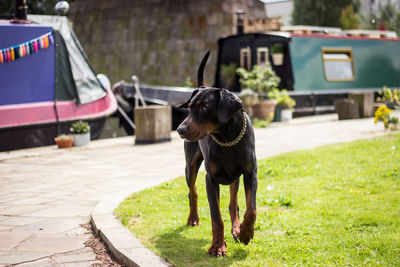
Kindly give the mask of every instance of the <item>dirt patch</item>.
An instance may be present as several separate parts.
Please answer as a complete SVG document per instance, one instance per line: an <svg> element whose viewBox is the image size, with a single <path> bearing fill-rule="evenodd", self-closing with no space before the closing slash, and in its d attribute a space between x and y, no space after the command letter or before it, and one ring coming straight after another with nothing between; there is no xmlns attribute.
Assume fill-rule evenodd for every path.
<svg viewBox="0 0 400 267"><path fill-rule="evenodd" d="M124 265L119 264L116 260L111 254L101 240L99 236L96 235L90 223L86 223L88 224L82 224L81 226L85 229L89 231L93 235L83 244L87 247L91 247L96 255L96 259L100 261L102 262L100 263L96 263L91 265L94 267L101 267L105 266L110 267L121 267Z"/></svg>

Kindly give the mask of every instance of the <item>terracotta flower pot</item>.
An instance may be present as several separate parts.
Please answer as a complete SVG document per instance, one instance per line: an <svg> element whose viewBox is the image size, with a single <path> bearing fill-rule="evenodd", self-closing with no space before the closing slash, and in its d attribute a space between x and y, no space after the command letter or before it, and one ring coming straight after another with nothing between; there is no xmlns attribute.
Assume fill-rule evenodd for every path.
<svg viewBox="0 0 400 267"><path fill-rule="evenodd" d="M253 113L256 118L263 120L272 119L274 114L275 108L277 104L277 101L275 100L266 99L268 100L264 100L258 104L254 105L253 108Z"/></svg>
<svg viewBox="0 0 400 267"><path fill-rule="evenodd" d="M74 141L73 137L72 137L68 139L62 138L57 138L57 137L54 139L56 144L57 144L58 148L68 148L72 147L73 141Z"/></svg>

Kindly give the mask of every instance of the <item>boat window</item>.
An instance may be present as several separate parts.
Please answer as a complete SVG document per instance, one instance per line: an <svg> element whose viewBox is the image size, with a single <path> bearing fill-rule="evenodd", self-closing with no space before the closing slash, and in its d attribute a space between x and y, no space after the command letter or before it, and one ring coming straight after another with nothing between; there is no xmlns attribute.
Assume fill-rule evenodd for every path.
<svg viewBox="0 0 400 267"><path fill-rule="evenodd" d="M322 48L322 57L324 69L325 77L327 81L335 82L346 81L351 81L355 80L354 68L352 52L351 48Z"/></svg>
<svg viewBox="0 0 400 267"><path fill-rule="evenodd" d="M264 47L260 47L258 48L257 49L257 65L265 65L268 60L268 48Z"/></svg>
<svg viewBox="0 0 400 267"><path fill-rule="evenodd" d="M249 47L245 47L247 48L241 48L240 51L240 65L243 69L244 68L248 70L251 70L251 51Z"/></svg>

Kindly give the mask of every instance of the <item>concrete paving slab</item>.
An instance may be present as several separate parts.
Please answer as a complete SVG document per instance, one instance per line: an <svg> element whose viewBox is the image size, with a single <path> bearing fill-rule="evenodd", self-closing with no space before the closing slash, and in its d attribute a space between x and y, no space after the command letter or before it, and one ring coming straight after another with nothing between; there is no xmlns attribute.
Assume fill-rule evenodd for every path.
<svg viewBox="0 0 400 267"><path fill-rule="evenodd" d="M11 251L6 254L0 255L0 266L3 265L11 265L20 263L25 262L25 263L32 262L48 257L49 257L53 254L49 252L21 252Z"/></svg>
<svg viewBox="0 0 400 267"><path fill-rule="evenodd" d="M45 233L51 234L62 233L74 229L76 225L86 222L80 218L73 217L71 218L49 218L23 226L17 227L12 230L12 232L24 232L40 234Z"/></svg>
<svg viewBox="0 0 400 267"><path fill-rule="evenodd" d="M6 219L2 220L0 220L0 225L13 226L21 226L31 224L39 221L43 219L42 218L30 217L12 216L7 216Z"/></svg>
<svg viewBox="0 0 400 267"><path fill-rule="evenodd" d="M35 205L48 203L51 200L44 198L40 198L40 196L36 196L34 197L30 197L19 199L12 201L8 201L7 204L12 206L25 205Z"/></svg>
<svg viewBox="0 0 400 267"><path fill-rule="evenodd" d="M53 267L58 266L56 262L55 262L50 258L43 258L45 259L41 259L34 261L27 262L25 263L21 263L17 265L20 267Z"/></svg>
<svg viewBox="0 0 400 267"><path fill-rule="evenodd" d="M95 263L97 266L101 266L102 264L102 262L100 261L85 261L81 262L70 262L66 263L64 262L60 264L59 265L59 266L64 267L82 267L93 266Z"/></svg>
<svg viewBox="0 0 400 267"><path fill-rule="evenodd" d="M55 261L59 263L71 263L88 262L97 261L96 258L96 254L94 254L91 250L87 250L85 251L79 251L68 253L60 254L56 254L51 258Z"/></svg>
<svg viewBox="0 0 400 267"><path fill-rule="evenodd" d="M40 210L44 207L40 205L22 205L20 206L10 206L0 207L0 214L10 216L18 216L27 214L34 211Z"/></svg>
<svg viewBox="0 0 400 267"><path fill-rule="evenodd" d="M16 247L22 242L31 236L31 234L29 233L18 233L4 232L0 232L0 251L5 251L14 249Z"/></svg>
<svg viewBox="0 0 400 267"><path fill-rule="evenodd" d="M17 251L40 252L62 253L84 248L84 242L89 239L89 235L71 235L71 236L63 234L37 234L39 235L34 235L29 239L19 245L15 250ZM19 234L18 232L14 234Z"/></svg>
<svg viewBox="0 0 400 267"><path fill-rule="evenodd" d="M4 226L0 225L0 232L7 231L11 229L13 228L10 226Z"/></svg>
<svg viewBox="0 0 400 267"><path fill-rule="evenodd" d="M36 217L40 217L44 218L45 217L49 218L70 217L74 217L89 214L92 209L93 208L89 206L73 205L65 204L63 205L59 205L55 207L46 208L42 208L41 210L33 212L29 212L25 213L25 216Z"/></svg>

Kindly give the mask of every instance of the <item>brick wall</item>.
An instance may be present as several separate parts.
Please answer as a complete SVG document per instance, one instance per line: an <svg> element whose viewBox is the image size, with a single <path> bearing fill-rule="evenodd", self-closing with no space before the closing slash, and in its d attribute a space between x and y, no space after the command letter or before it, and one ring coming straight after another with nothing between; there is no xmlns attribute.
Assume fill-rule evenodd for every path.
<svg viewBox="0 0 400 267"><path fill-rule="evenodd" d="M205 52L211 48L212 55L206 68L205 79L209 85L213 85L214 80L218 38L235 33L236 21L234 12L240 9L246 11L248 18L261 18L265 16L264 5L258 0L118 0L77 0L72 3L70 12L68 16L80 41L84 48L94 69L98 73L105 73L113 83L121 79L129 81L132 74L137 75L142 83L158 85L167 85L184 86L187 78L195 83L198 66Z"/></svg>

